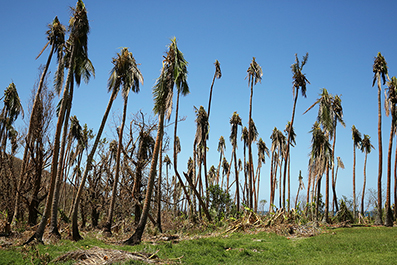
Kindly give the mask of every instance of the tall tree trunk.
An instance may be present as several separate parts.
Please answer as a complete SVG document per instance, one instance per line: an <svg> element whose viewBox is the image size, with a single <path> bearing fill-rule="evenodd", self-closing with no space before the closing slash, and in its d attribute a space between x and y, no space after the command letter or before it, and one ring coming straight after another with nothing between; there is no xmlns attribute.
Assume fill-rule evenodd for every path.
<svg viewBox="0 0 397 265"><path fill-rule="evenodd" d="M334 211L334 204L336 207L336 211L338 211L337 197L336 194L336 185L334 177L335 154L336 138L336 131L337 121L335 117L334 122L333 141L331 157L332 164L331 171L331 176L332 186L333 196L332 211Z"/></svg>
<svg viewBox="0 0 397 265"><path fill-rule="evenodd" d="M252 108L253 88L253 79L252 77L251 84L251 89L250 98L249 109L248 130L248 154L249 158L248 182L249 180L248 189L248 207L252 209L253 205L253 193L252 195L253 189L253 177L254 173L253 168L252 145L252 130L251 126L252 114Z"/></svg>
<svg viewBox="0 0 397 265"><path fill-rule="evenodd" d="M56 173L57 175L58 160L60 144L60 139L66 108L66 100L63 100L59 111L58 119L57 123L53 146L53 158L51 166L51 177L49 193L46 202L44 213L41 220L40 224L37 229L34 235L27 241L23 244L27 244L35 239L41 243L47 221L51 213L51 209L52 203L55 187ZM64 99L68 94L68 89L72 81L73 83L73 76L75 52L75 47L73 44L71 53L70 60L68 64L69 68L67 77L63 92Z"/></svg>
<svg viewBox="0 0 397 265"><path fill-rule="evenodd" d="M162 174L162 155L163 151L162 144L162 139L160 143L159 160L159 167L158 174L157 191L156 189L157 197L157 218L156 225L159 232L162 233L161 216L161 192Z"/></svg>
<svg viewBox="0 0 397 265"><path fill-rule="evenodd" d="M58 230L58 224L57 219L58 207L60 191L60 185L61 183L64 164L65 148L66 144L66 140L68 132L68 123L70 115L71 109L71 104L73 97L74 84L72 81L70 85L70 90L66 105L66 114L64 122L64 128L63 126L60 154L58 169L55 185L54 197L52 204L52 211L50 223L50 233L56 237L60 238L61 236Z"/></svg>
<svg viewBox="0 0 397 265"><path fill-rule="evenodd" d="M394 172L394 218L397 219L397 145L396 147L395 155Z"/></svg>
<svg viewBox="0 0 397 265"><path fill-rule="evenodd" d="M284 164L284 180L287 173L287 164L289 155L291 136L291 130L293 126L294 119L296 106L297 101L298 97L298 88L296 88L294 101L292 115L290 125L288 128L288 135L286 149ZM281 171L281 168L280 169Z"/></svg>
<svg viewBox="0 0 397 265"><path fill-rule="evenodd" d="M235 150L237 144L236 139L237 135L234 140L233 149L234 149L233 153L235 164L235 173L236 191L237 208L237 212L241 211L240 210L240 203L239 186L239 177L237 165L237 158Z"/></svg>
<svg viewBox="0 0 397 265"><path fill-rule="evenodd" d="M367 151L365 154L364 167L364 169L363 174L364 172L363 188L362 192L361 207L361 214L363 217L365 213L364 212L364 200L365 196L366 180L366 171L367 155Z"/></svg>
<svg viewBox="0 0 397 265"><path fill-rule="evenodd" d="M353 218L355 221L356 217L356 201L355 184L355 174L356 158L356 146L353 142Z"/></svg>
<svg viewBox="0 0 397 265"><path fill-rule="evenodd" d="M326 170L326 183L325 200L325 205L324 218L324 222L327 223L329 222L328 214L329 212L329 172L329 163L327 163Z"/></svg>
<svg viewBox="0 0 397 265"><path fill-rule="evenodd" d="M115 202L117 198L117 188L119 180L120 170L120 161L122 145L123 133L125 124L127 108L128 96L125 96L124 101L124 105L122 121L119 132L118 133L119 137L119 141L118 146L116 158L116 169L115 174L112 191L112 195L110 204L106 223L103 230L105 235L111 236L112 233L111 230L113 215Z"/></svg>
<svg viewBox="0 0 397 265"><path fill-rule="evenodd" d="M28 148L31 142L32 134L34 127L34 114L35 116L39 105L40 97L46 75L55 49L55 45L52 45L46 64L41 75L37 91L35 95L29 122L28 132L25 138L25 145L24 152L22 160L22 164L16 191L15 200L14 212L11 223L15 227L19 210L20 198L20 189L23 182L23 177L25 173L28 160Z"/></svg>
<svg viewBox="0 0 397 265"><path fill-rule="evenodd" d="M97 148L108 117L113 102L117 94L117 90L113 90L111 95L105 112L93 146L87 158L86 166L83 175L77 192L75 198L73 206L72 219L72 238L76 241L82 239L79 233L77 220L78 214L78 210L81 197L88 174L92 167L92 162Z"/></svg>
<svg viewBox="0 0 397 265"><path fill-rule="evenodd" d="M389 227L393 226L393 214L391 208L391 163L392 149L393 137L395 126L395 117L394 119L395 113L395 108L394 103L392 103L391 110L392 121L390 133L388 150L387 171L387 179L386 200L385 209L386 211L385 226Z"/></svg>
<svg viewBox="0 0 397 265"><path fill-rule="evenodd" d="M378 192L377 213L376 218L374 224L377 225L381 225L383 224L382 217L382 151L382 137L381 124L382 126L381 117L382 119L381 110L381 84L379 71L376 75L378 82L378 150L379 154L378 169L378 186L377 184Z"/></svg>

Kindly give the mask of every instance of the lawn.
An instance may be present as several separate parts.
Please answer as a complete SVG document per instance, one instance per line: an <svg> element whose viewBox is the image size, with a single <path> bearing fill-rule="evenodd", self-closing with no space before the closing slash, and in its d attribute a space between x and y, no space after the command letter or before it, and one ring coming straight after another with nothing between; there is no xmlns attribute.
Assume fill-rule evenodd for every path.
<svg viewBox="0 0 397 265"><path fill-rule="evenodd" d="M0 264L46 264L46 260L53 260L57 257L70 251L77 250L89 249L95 246L106 249L110 248L133 252L155 253L162 262L170 263L197 264L329 264L392 264L396 263L397 243L397 229L382 227L354 227L352 228L328 228L321 234L310 238L288 237L279 236L273 233L262 232L238 233L201 238L176 242L168 241L159 241L155 243L145 242L137 246L126 246L114 244L107 244L100 240L93 238L87 238L78 242L63 240L54 245L41 245L25 247L17 246L0 248ZM120 264L144 264L138 261L128 261ZM73 260L68 262L59 264L73 264Z"/></svg>

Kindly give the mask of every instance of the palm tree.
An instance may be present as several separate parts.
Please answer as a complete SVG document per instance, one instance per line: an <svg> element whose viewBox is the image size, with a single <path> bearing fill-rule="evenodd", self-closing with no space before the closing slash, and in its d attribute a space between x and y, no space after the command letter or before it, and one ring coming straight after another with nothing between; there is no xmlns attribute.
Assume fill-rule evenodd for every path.
<svg viewBox="0 0 397 265"><path fill-rule="evenodd" d="M364 199L366 183L366 170L367 156L371 151L374 147L371 143L369 135L364 134L364 136L361 142L360 150L365 153L364 166L364 179L362 195L361 202L361 215L364 216Z"/></svg>
<svg viewBox="0 0 397 265"><path fill-rule="evenodd" d="M36 239L40 242L42 241L42 236L44 232L51 210L56 181L60 144L60 139L63 122L69 118L65 118L65 113L68 108L68 100L71 104L71 97L73 86L73 74L77 71L84 70L80 67L82 66L82 61L88 61L88 42L89 24L87 16L87 12L84 3L80 0L78 0L75 8L72 8L73 15L69 21L70 33L68 44L67 63L68 73L63 92L63 99L60 106L53 145L53 158L51 166L51 178L49 192L48 194L44 212L40 223L35 233L25 244L27 244ZM75 75L76 78L81 77L79 75ZM79 84L79 79L75 81Z"/></svg>
<svg viewBox="0 0 397 265"><path fill-rule="evenodd" d="M177 49L176 42L175 37L171 42L169 49L163 62L163 66L159 78L158 78L153 90L154 102L155 100L154 111L159 117L157 134L152 159L147 186L145 199L141 217L134 234L123 243L130 245L135 245L140 243L145 226L147 221L155 178L157 171L157 165L160 147L160 143L162 142L164 126L164 118L169 120L170 118L172 107L172 99L173 87L175 83L180 87L184 84L188 85L186 81L187 74L184 74L181 65L175 65L175 62L180 61L174 57L182 56L183 59L183 54ZM182 183L180 176L178 176L180 182ZM189 194L185 190L186 195Z"/></svg>
<svg viewBox="0 0 397 265"><path fill-rule="evenodd" d="M303 67L307 62L308 58L308 53L306 53L306 54L303 58L302 62L299 61L297 54L295 54L295 63L291 65L291 67L293 75L293 91L294 101L292 113L292 116L289 129L293 128L293 124L294 120L296 105L298 97L299 91L300 88L302 96L306 97L306 88L307 84L310 84L305 75L305 74L302 73ZM288 135L285 153L285 158L289 157L289 149L292 135L289 131ZM288 159L285 159L284 166L284 178L285 178L287 171L287 165Z"/></svg>
<svg viewBox="0 0 397 265"><path fill-rule="evenodd" d="M381 117L381 90L382 92L381 83L381 77L383 81L383 86L386 82L386 77L389 78L388 73L387 64L384 58L379 51L378 54L374 61L373 68L373 72L374 74L372 86L374 86L376 81L378 86L378 150L379 154L378 169L378 201L377 208L378 212L374 224L379 225L383 224L382 217L382 196L381 192L382 187L381 182L382 184L382 144Z"/></svg>
<svg viewBox="0 0 397 265"><path fill-rule="evenodd" d="M220 153L220 158L218 167L217 171L216 180L216 184L219 184L219 180L220 170L221 166L222 158L224 155L224 151L226 150L226 146L224 137L222 135L219 139L217 151Z"/></svg>
<svg viewBox="0 0 397 265"><path fill-rule="evenodd" d="M56 72L56 76L57 84L61 84L63 79L63 68L64 66L62 58L63 58L63 48L65 41L65 28L59 21L57 17L55 17L51 24L48 25L49 29L46 33L48 41L47 43L37 57L37 59L50 44L51 46L51 50L48 57L46 64L43 70L33 104L30 118L29 123L28 132L25 138L26 145L25 145L23 157L23 162L21 168L20 179L18 185L15 202L13 220L12 224L17 218L18 209L19 203L19 188L22 182L22 179L25 173L26 169L28 153L28 145L31 140L33 129L33 124L34 116L36 115L39 104L41 92L43 88L45 77L47 73L53 54L56 53L58 57L58 71Z"/></svg>
<svg viewBox="0 0 397 265"><path fill-rule="evenodd" d="M355 126L356 125L353 125L351 131L352 129L353 148L353 217L356 218L356 202L355 183L355 174L356 156L356 148L361 148L361 144L362 138L361 134Z"/></svg>
<svg viewBox="0 0 397 265"><path fill-rule="evenodd" d="M265 161L265 156L266 154L269 158L269 150L264 141L260 138L257 144L258 154L258 158L257 177L257 187L255 199L255 210L257 213L258 209L258 203L259 193L260 175L260 170L262 166L262 162L264 165Z"/></svg>
<svg viewBox="0 0 397 265"><path fill-rule="evenodd" d="M392 147L393 137L395 133L396 113L397 93L396 88L397 90L397 78L393 76L388 83L388 94L385 100L385 104L386 114L388 116L390 111L392 118L390 134L388 150L387 171L387 178L386 201L386 205L385 203L386 213L385 226L393 226L393 214L391 208L391 165Z"/></svg>
<svg viewBox="0 0 397 265"><path fill-rule="evenodd" d="M237 208L237 212L239 212L240 208L240 204L239 185L239 181L237 161L236 151L237 147L237 136L238 126L242 126L242 122L241 119L237 113L235 111L230 119L231 131L231 133L229 138L233 148L233 152L232 150L233 155L235 171L235 180L236 188ZM227 192L229 187L226 188Z"/></svg>
<svg viewBox="0 0 397 265"><path fill-rule="evenodd" d="M89 172L92 167L93 158L96 152L99 143L109 114L114 100L115 100L119 91L121 85L123 85L123 89L126 82L121 80L122 74L123 73L119 71L119 67L124 64L121 63L126 63L123 67L127 67L127 63L129 60L129 63L135 63L135 67L137 67L134 59L132 62L132 54L128 52L128 48L122 48L121 52L116 57L111 60L114 65L108 80L108 92L112 92L99 129L97 134L92 148L87 158L87 162L85 168L80 184L78 191L75 197L73 208L72 221L72 234L73 240L81 240L78 229L77 220L78 209L82 192L84 188L85 182ZM130 84L137 80L129 80ZM137 68L134 73L138 73L139 71ZM134 84L135 86L138 84Z"/></svg>
<svg viewBox="0 0 397 265"><path fill-rule="evenodd" d="M187 81L187 75L188 73L187 68L188 62L184 58L183 54L179 50L177 46L176 38L172 38L170 46L170 51L172 52L172 56L170 64L171 69L169 70L174 72L175 81L171 81L171 90L175 84L177 88L176 94L177 92L177 97L175 113L174 139L173 157L174 163L173 163L175 175L178 176L178 179L181 179L177 167L177 156L179 152L180 148L178 148L179 139L177 135L177 131L179 108L179 97L181 93L184 97L185 96L190 93L189 88ZM175 203L175 210L177 205ZM177 181L175 181L176 186Z"/></svg>
<svg viewBox="0 0 397 265"><path fill-rule="evenodd" d="M104 233L111 236L111 229L113 214L114 206L117 194L117 187L119 178L120 166L120 158L121 154L123 133L127 111L128 98L130 90L136 93L140 92L139 91L139 83L143 84L143 77L131 52L129 52L127 48L123 48L120 55L119 53L117 59L113 61L114 66L112 74L112 86L118 86L115 89L119 90L121 86L122 96L124 100L123 114L121 126L119 128L118 132L119 140L116 159L116 164L115 175L113 184L112 195L108 214L106 223L104 227Z"/></svg>
<svg viewBox="0 0 397 265"><path fill-rule="evenodd" d="M248 124L249 126L248 131L249 129L248 144L249 162L248 179L249 183L248 190L248 207L253 208L253 185L254 171L253 167L252 146L252 141L253 143L252 136L251 126L252 114L252 106L253 90L253 86L260 82L262 78L263 74L262 69L259 64L255 61L255 57L253 57L252 61L247 71L248 83L251 89L250 97L249 112Z"/></svg>
<svg viewBox="0 0 397 265"><path fill-rule="evenodd" d="M222 75L219 61L217 59L214 64L215 66L215 71L211 86L210 91L209 101L208 108L208 118L210 114L210 110L212 98L212 93L215 80L216 79L220 79Z"/></svg>

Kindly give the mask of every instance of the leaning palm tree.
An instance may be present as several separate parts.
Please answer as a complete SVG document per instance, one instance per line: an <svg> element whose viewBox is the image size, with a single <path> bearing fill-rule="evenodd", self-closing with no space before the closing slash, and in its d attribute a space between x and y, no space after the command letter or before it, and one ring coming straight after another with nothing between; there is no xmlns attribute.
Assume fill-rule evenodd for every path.
<svg viewBox="0 0 397 265"><path fill-rule="evenodd" d="M75 8L72 8L73 15L69 22L70 34L68 42L68 52L67 63L66 65L69 70L63 91L63 99L60 106L54 139L51 169L51 179L45 209L40 223L35 233L25 244L29 243L35 239L41 242L42 238L51 210L56 181L60 144L60 139L62 128L65 118L65 113L68 107L68 99L70 96L70 90L73 85L73 75L76 70L81 70L81 68L76 68L82 63L77 61L81 58L84 59L88 59L88 42L89 24L86 9L84 3L80 0L78 0Z"/></svg>
<svg viewBox="0 0 397 265"><path fill-rule="evenodd" d="M303 180L303 176L301 174L301 169L299 172L299 176L298 178L299 184L296 197L295 202L295 209L297 209L298 205L298 199L300 190L301 190L305 189Z"/></svg>
<svg viewBox="0 0 397 265"><path fill-rule="evenodd" d="M364 199L366 183L366 170L367 156L371 151L374 147L371 143L369 135L364 134L364 135L361 142L360 150L365 153L364 166L364 180L362 193L361 204L361 215L364 216Z"/></svg>
<svg viewBox="0 0 397 265"><path fill-rule="evenodd" d="M389 78L388 73L387 64L385 59L379 51L378 54L374 61L373 68L373 73L374 73L372 86L374 86L376 81L378 86L378 150L379 154L378 169L378 184L377 186L378 190L377 215L375 220L375 224L379 225L383 225L382 216L382 193L381 195L382 189L382 151L383 153L382 147L381 114L381 90L382 92L381 83L381 77L383 81L383 86L386 82L386 77Z"/></svg>
<svg viewBox="0 0 397 265"><path fill-rule="evenodd" d="M252 106L253 90L253 86L260 82L261 82L263 74L262 69L256 61L254 56L252 61L247 71L248 83L250 87L251 92L250 93L249 114L248 123L249 130L248 139L249 166L248 173L248 183L249 181L248 190L248 207L253 208L253 185L254 171L253 167L252 146L252 133L250 124L252 119Z"/></svg>
<svg viewBox="0 0 397 265"><path fill-rule="evenodd" d="M120 87L125 85L125 81L121 81L121 77L122 72L119 71L120 64L123 62L135 63L135 67L137 67L135 61L136 60L132 61L132 55L133 54L129 53L127 48L123 48L119 54L117 54L117 57L113 58L112 62L114 65L108 80L108 92L112 92L99 129L95 139L95 141L89 154L87 158L87 162L85 168L80 184L78 191L75 197L73 208L72 221L72 234L73 240L80 240L81 238L78 230L77 219L78 209L81 197L88 174L92 167L93 158L96 152L99 143L109 114L114 100L115 100L119 91ZM135 80L131 80L130 84L137 81ZM139 82L143 82L143 77L142 80L138 80ZM137 74L137 69L133 71ZM123 66L128 68L127 65ZM138 84L134 84L135 86Z"/></svg>
<svg viewBox="0 0 397 265"><path fill-rule="evenodd" d="M353 148L353 218L356 218L356 202L355 183L355 174L356 156L356 148L361 148L361 144L362 138L361 134L355 126L356 125L353 125L351 131L352 129Z"/></svg>
<svg viewBox="0 0 397 265"><path fill-rule="evenodd" d="M248 146L248 130L246 126L244 126L242 130L241 137L241 141L243 141L243 160L244 178L245 182L244 183L243 194L246 194L247 192L247 183L248 185L247 176L247 167L246 154L246 150Z"/></svg>
<svg viewBox="0 0 397 265"><path fill-rule="evenodd" d="M271 163L270 184L270 206L269 210L271 211L273 210L272 205L274 204L275 194L276 185L277 179L276 174L277 176L277 170L279 163L278 161L280 156L281 160L283 157L283 153L285 149L286 142L286 138L284 134L279 130L275 127L273 130L272 134L270 137L272 141L271 151L272 153ZM280 164L280 171L281 169L281 162Z"/></svg>
<svg viewBox="0 0 397 265"><path fill-rule="evenodd" d="M385 222L385 226L393 226L393 216L391 208L391 164L392 148L393 138L396 130L395 126L396 120L396 113L397 93L396 88L397 90L397 79L394 75L388 83L387 99L385 97L385 107L387 117L391 113L392 118L390 134L388 150L387 167L387 179L386 198L386 202L385 206L386 210Z"/></svg>
<svg viewBox="0 0 397 265"><path fill-rule="evenodd" d="M338 204L336 192L336 184L338 172L338 168L345 169L344 163L343 163L342 159L338 156L336 159L337 162L335 163L337 164L335 174L333 186L334 193L333 191L334 196L333 201L333 206L335 206L336 211L338 211ZM334 210L334 207L332 207L333 208Z"/></svg>
<svg viewBox="0 0 397 265"><path fill-rule="evenodd" d="M294 99L290 128L293 128L293 124L294 120L296 105L298 97L299 91L300 88L302 96L306 97L306 88L307 84L311 84L310 83L306 77L305 74L302 73L303 67L307 62L308 58L308 53L306 53L306 54L303 58L302 62L299 61L297 54L295 54L295 63L291 65L291 67L293 75L293 93ZM288 135L285 153L285 158L289 157L289 151L291 139L291 133L288 133ZM285 159L284 164L284 176L286 176L287 171L287 165L288 159Z"/></svg>
<svg viewBox="0 0 397 265"><path fill-rule="evenodd" d="M121 125L118 131L119 140L116 159L116 166L111 200L110 204L106 223L104 227L104 233L111 236L111 228L113 216L114 207L117 194L117 187L119 178L120 166L120 158L121 154L123 133L127 111L128 98L130 90L136 93L140 92L139 91L139 86L140 82L143 86L143 77L131 52L129 52L127 48L123 48L120 54L118 54L117 59L112 62L115 64L112 74L113 83L112 84L113 87L118 87L117 90L121 88L122 95L124 102L122 121Z"/></svg>
<svg viewBox="0 0 397 265"><path fill-rule="evenodd" d="M149 212L155 177L157 172L157 165L160 148L160 143L162 142L164 126L164 119L170 120L170 118L172 107L172 99L173 87L175 83L181 86L186 82L187 75L182 74L180 66L173 65L175 61L175 56L178 56L178 51L183 57L183 54L176 48L176 41L172 41L169 47L169 50L163 62L163 66L159 77L154 87L153 92L155 104L154 105L154 111L159 117L157 134L152 159L147 186L145 199L140 220L133 235L123 243L130 245L140 244L146 224ZM180 182L182 183L180 176L178 176ZM187 191L184 189L186 195L188 195Z"/></svg>
<svg viewBox="0 0 397 265"><path fill-rule="evenodd" d="M239 183L238 168L236 152L237 146L237 140L238 126L242 126L242 122L237 112L234 112L231 118L230 117L231 133L229 139L230 139L233 149L232 153L233 153L234 164L235 170L235 176L236 192L237 208L237 212L239 212L240 208L240 200ZM227 192L229 187L226 188Z"/></svg>
<svg viewBox="0 0 397 265"><path fill-rule="evenodd" d="M45 77L47 73L53 54L56 53L58 58L58 69L55 76L57 81L56 83L59 87L62 83L63 77L63 48L65 41L65 28L59 21L57 17L55 17L51 24L48 25L49 29L46 33L48 41L47 43L37 57L37 59L50 44L51 46L51 50L48 57L46 64L41 75L37 91L34 99L30 118L29 123L28 131L25 140L26 144L24 150L23 158L23 162L21 168L20 179L18 183L18 186L16 195L13 219L13 224L17 217L18 210L19 204L19 188L26 170L27 161L28 155L28 146L31 140L32 135L34 128L34 115L36 115L39 105L40 98L41 92L43 88Z"/></svg>

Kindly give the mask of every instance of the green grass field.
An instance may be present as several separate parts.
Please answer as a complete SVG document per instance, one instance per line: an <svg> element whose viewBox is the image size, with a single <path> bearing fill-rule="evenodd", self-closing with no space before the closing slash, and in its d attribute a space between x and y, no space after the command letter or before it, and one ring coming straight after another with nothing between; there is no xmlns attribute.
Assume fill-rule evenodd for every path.
<svg viewBox="0 0 397 265"><path fill-rule="evenodd" d="M397 260L397 229L382 227L356 227L348 228L328 229L320 235L308 238L288 238L264 232L246 234L242 233L237 233L227 236L209 237L191 240L184 240L177 243L167 242L159 242L155 244L146 243L136 246L108 245L99 240L90 238L77 242L62 240L56 245L42 245L26 247L16 246L0 249L0 264L47 264L45 260L52 260L69 251L80 249L88 249L94 246L117 249L134 252L155 253L164 262L174 263L181 262L185 264L317 264L395 264ZM116 264L143 264L142 262L132 261ZM73 264L74 260L69 262L59 264Z"/></svg>

